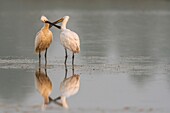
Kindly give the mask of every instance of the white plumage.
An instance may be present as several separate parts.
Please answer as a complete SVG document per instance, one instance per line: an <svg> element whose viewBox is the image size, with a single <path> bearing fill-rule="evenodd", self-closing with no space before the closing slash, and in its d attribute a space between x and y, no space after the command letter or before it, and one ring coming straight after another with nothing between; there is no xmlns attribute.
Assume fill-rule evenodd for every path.
<svg viewBox="0 0 170 113"><path fill-rule="evenodd" d="M65 54L66 54L65 59L65 63L66 65L67 55L67 49L68 49L73 52L72 61L72 65L74 65L74 53L79 53L80 51L80 40L78 35L74 32L66 28L67 23L69 19L69 16L64 16L64 17L60 19L57 21L55 22L58 23L62 22L61 28L60 39L62 45L64 46L65 50Z"/></svg>
<svg viewBox="0 0 170 113"><path fill-rule="evenodd" d="M63 108L68 108L69 106L68 105L67 98L76 94L77 93L78 93L80 86L80 75L76 74L75 74L71 76L72 77L66 78L61 82L60 87L61 96L59 97L61 100L61 106L65 107Z"/></svg>
<svg viewBox="0 0 170 113"><path fill-rule="evenodd" d="M68 49L74 53L79 53L80 51L80 43L79 36L74 32L68 29L64 29L66 30L62 30L62 32L60 34L60 39L61 43L64 47L64 48Z"/></svg>
<svg viewBox="0 0 170 113"><path fill-rule="evenodd" d="M60 90L62 94L62 96L69 97L76 94L79 90L80 84L80 75L76 74L74 74L74 75L70 77L63 80L60 85Z"/></svg>

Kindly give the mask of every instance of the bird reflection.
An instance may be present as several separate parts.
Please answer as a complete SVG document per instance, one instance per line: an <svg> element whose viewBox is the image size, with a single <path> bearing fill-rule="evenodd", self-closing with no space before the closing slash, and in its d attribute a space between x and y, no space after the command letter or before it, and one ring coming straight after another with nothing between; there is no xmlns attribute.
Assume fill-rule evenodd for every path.
<svg viewBox="0 0 170 113"><path fill-rule="evenodd" d="M49 97L52 91L52 83L47 74L47 72L46 68L44 68L44 72L40 67L37 71L36 69L35 77L36 75L35 80L35 84L38 91L42 96L44 100L43 106L44 104L44 106L48 105L51 100L51 98Z"/></svg>
<svg viewBox="0 0 170 113"><path fill-rule="evenodd" d="M60 96L55 99L54 99L58 104L59 105L65 108L69 108L68 101L67 103L67 98L74 95L79 91L80 85L80 75L76 74L73 73L73 75L69 77L67 77L67 69L65 69L65 77L63 81L61 82L60 87L61 96ZM74 70L73 71L74 73Z"/></svg>

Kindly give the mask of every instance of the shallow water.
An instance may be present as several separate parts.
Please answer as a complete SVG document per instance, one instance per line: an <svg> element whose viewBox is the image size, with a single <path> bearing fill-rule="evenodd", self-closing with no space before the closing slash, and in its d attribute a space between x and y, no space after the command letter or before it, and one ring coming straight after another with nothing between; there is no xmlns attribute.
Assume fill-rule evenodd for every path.
<svg viewBox="0 0 170 113"><path fill-rule="evenodd" d="M64 9L64 3L54 5L55 1L51 1L50 6L46 6L46 1L43 2L37 7L38 2L33 3L33 1L27 2L20 1L14 2L4 1L1 5L0 17L2 21L0 21L1 37L0 48L0 72L1 76L0 83L0 112L5 113L41 112L45 111L50 113L63 112L86 113L90 112L99 113L108 113L113 112L117 113L122 112L128 113L137 112L149 112L160 113L165 112L169 113L170 98L170 45L169 47L170 39L169 40L170 32L170 11L157 9L150 10L115 10L112 6L112 1L103 4L99 3L96 5L92 4L88 6L89 10L83 4L87 2L78 3L79 7L74 8L75 4L68 3L68 8ZM65 15L70 15L70 20L67 26L79 34L81 42L81 53L75 56L75 67L74 74L80 75L80 90L74 95L69 97L67 100L69 107L67 110L54 101L51 101L50 105L44 106L43 103L44 101L42 96L39 92L36 85L36 70L38 70L38 58L34 52L34 39L36 34L43 25L40 20L41 15L45 15L52 21L56 20ZM64 56L64 50L60 43L59 38L60 31L55 28L52 28L54 39L52 44L48 50L48 57L47 74L52 84L52 90L50 97L54 99L61 95L60 88L60 84L64 79L65 75ZM71 57L71 53L69 53L68 63L68 77L72 76ZM41 70L45 71L44 61L43 57L42 62ZM109 7L104 6L109 4Z"/></svg>

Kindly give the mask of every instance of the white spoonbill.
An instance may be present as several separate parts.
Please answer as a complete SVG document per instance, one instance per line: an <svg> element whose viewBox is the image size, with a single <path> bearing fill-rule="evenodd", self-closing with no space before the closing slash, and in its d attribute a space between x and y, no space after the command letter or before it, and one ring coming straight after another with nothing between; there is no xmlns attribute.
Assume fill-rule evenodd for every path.
<svg viewBox="0 0 170 113"><path fill-rule="evenodd" d="M45 51L45 64L47 64L47 50L49 47L53 39L53 35L51 31L50 30L50 29L52 25L60 29L62 27L52 24L54 23L49 22L47 18L45 16L41 16L41 20L44 24L44 26L37 34L35 40L35 52L38 53L39 53L39 64L41 64L41 52Z"/></svg>
<svg viewBox="0 0 170 113"><path fill-rule="evenodd" d="M66 108L70 107L68 105L67 98L69 98L69 97L74 95L77 94L80 88L80 75L76 74L72 75L71 77L67 78L66 78L61 82L60 87L61 96L60 96L53 100L56 100L54 101L60 100L61 100L60 104L58 101L57 103L65 108Z"/></svg>
<svg viewBox="0 0 170 113"><path fill-rule="evenodd" d="M67 23L69 19L69 16L64 16L64 17L53 23L55 24L60 23L62 22L61 27L60 40L62 45L64 46L65 50L65 62L64 62L66 66L67 56L67 50L68 48L71 52L72 50L73 55L72 53L72 66L74 66L74 53L79 53L80 51L80 40L78 35L74 32L66 28Z"/></svg>

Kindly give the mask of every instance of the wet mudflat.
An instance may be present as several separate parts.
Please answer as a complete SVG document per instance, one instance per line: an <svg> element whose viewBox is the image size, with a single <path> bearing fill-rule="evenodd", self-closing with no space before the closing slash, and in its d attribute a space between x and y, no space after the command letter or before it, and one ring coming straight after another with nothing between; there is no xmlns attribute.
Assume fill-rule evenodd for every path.
<svg viewBox="0 0 170 113"><path fill-rule="evenodd" d="M84 9L84 1L77 9L69 8L75 4L71 4L67 10L62 7L56 8L50 3L51 7L37 7L36 3L25 3L21 1L17 3L9 2L8 6L11 6L7 11L5 6L7 2L3 2L0 18L4 21L0 21L1 27L0 36L2 41L0 41L0 76L0 112L5 113L38 113L36 112L59 113L67 112L74 113L87 113L91 112L96 113L109 113L113 112L118 113L142 113L169 113L170 98L170 45L170 31L170 14L169 10L161 10L157 9L149 10L116 10L110 5L105 3L102 5L98 3L98 6L89 8L90 11ZM75 65L74 74L79 75L80 77L80 86L77 92L67 98L68 109L59 101L52 101L63 94L60 91L60 86L66 76L66 72L64 64L64 50L60 43L59 36L60 31L55 28L51 29L54 35L52 44L48 51L48 64L46 69L44 65L44 57L42 61L41 69L38 65L38 56L34 52L34 39L37 32L43 25L40 20L41 15L45 15L52 21L69 14L70 19L67 27L78 33L81 41L81 53L75 56ZM44 105L44 97L40 85L38 85L37 75L46 77L46 85L53 88L49 90L50 98L52 99L48 105ZM71 53L69 53L67 65L67 78L74 76L71 64ZM18 21L11 21L11 15L14 20ZM109 7L103 7L103 5L109 5ZM28 8L30 4L32 8ZM23 8L24 4L27 7Z"/></svg>
<svg viewBox="0 0 170 113"><path fill-rule="evenodd" d="M67 101L69 106L68 112L135 112L169 112L169 99L168 101L169 94L169 77L170 65L163 60L158 63L154 63L157 59L141 56L137 57L123 57L117 58L116 57L116 63L109 63L105 64L101 63L83 64L75 65L74 74L80 75L80 88L78 92L74 95L69 97ZM36 72L39 68L37 60L23 59L16 59L13 63L12 59L8 60L1 60L1 77L4 79L1 79L1 103L0 107L2 112L40 112L45 110L47 112L66 112L64 107L52 101L49 105L45 106L43 105L44 101L43 97L38 91L36 84ZM52 84L52 91L50 95L53 99L61 95L60 90L60 84L64 79L66 71L64 66L62 62L61 63L55 63L47 66L47 74ZM88 57L83 59L101 62L108 59L102 57ZM68 77L72 76L72 69L71 65L68 65L68 70L67 75ZM41 69L45 74L45 69L43 63ZM58 62L62 61L62 59L58 61ZM114 61L115 59L111 59Z"/></svg>

